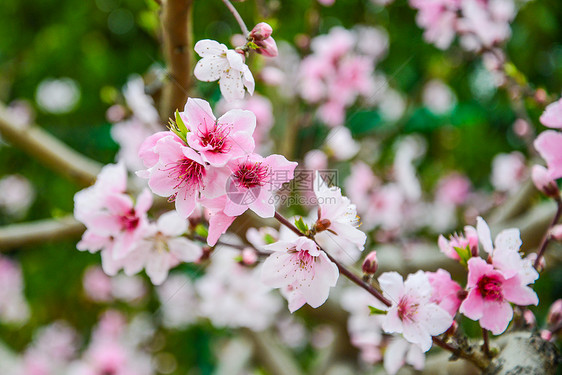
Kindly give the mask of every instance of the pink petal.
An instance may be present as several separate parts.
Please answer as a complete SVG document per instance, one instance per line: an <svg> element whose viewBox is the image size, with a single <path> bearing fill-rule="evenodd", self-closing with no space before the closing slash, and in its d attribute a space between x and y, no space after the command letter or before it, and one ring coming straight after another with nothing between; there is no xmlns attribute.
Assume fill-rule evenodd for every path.
<svg viewBox="0 0 562 375"><path fill-rule="evenodd" d="M214 246L217 242L220 236L225 233L230 226L236 218L236 216L227 216L222 212L218 212L210 215L209 222L209 229L208 233L207 242L209 246Z"/></svg>
<svg viewBox="0 0 562 375"><path fill-rule="evenodd" d="M550 178L555 179L562 177L562 133L551 130L547 130L538 135L534 143L535 148L546 162L548 167Z"/></svg>
<svg viewBox="0 0 562 375"><path fill-rule="evenodd" d="M522 285L521 280L517 277L513 277L506 280L502 285L502 291L504 298L508 301L521 306L531 305L538 305L538 296L530 287Z"/></svg>
<svg viewBox="0 0 562 375"><path fill-rule="evenodd" d="M549 104L540 118L540 122L544 125L548 127L555 128L562 128L562 99L556 102Z"/></svg>
<svg viewBox="0 0 562 375"><path fill-rule="evenodd" d="M469 318L473 320L478 320L482 317L484 309L484 302L482 297L478 293L475 289L471 289L465 299L460 306L459 311L460 312Z"/></svg>
<svg viewBox="0 0 562 375"><path fill-rule="evenodd" d="M489 330L496 335L501 334L506 329L513 317L513 310L510 304L504 301L505 302L488 302L484 303L483 313L482 317L479 322L482 327Z"/></svg>
<svg viewBox="0 0 562 375"><path fill-rule="evenodd" d="M184 114L187 119L187 123L186 125L190 131L197 133L198 129L202 128L206 130L209 127L213 127L216 119L208 102L204 100L196 98L188 98L187 102L184 109Z"/></svg>
<svg viewBox="0 0 562 375"><path fill-rule="evenodd" d="M187 218L195 210L196 193L188 188L184 188L178 192L175 201L175 206L177 211L182 218Z"/></svg>
<svg viewBox="0 0 562 375"><path fill-rule="evenodd" d="M252 111L238 109L234 109L227 112L222 116L218 119L217 123L223 125L232 125L232 133L242 132L247 134L252 135L255 129L256 125L256 116ZM254 151L252 149L249 153Z"/></svg>

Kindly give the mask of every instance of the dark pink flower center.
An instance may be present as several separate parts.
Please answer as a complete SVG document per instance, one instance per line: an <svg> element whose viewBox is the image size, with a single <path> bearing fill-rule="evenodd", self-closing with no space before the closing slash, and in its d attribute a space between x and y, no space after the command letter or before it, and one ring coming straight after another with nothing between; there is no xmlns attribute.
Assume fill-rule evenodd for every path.
<svg viewBox="0 0 562 375"><path fill-rule="evenodd" d="M234 172L233 177L238 183L240 187L251 188L258 186L263 186L267 181L268 176L270 175L270 171L268 167L264 165L260 162L243 162L245 163L239 164L238 169Z"/></svg>
<svg viewBox="0 0 562 375"><path fill-rule="evenodd" d="M489 276L485 275L480 278L477 284L477 287L480 294L485 300L494 301L503 301L502 286L501 282L497 276Z"/></svg>
<svg viewBox="0 0 562 375"><path fill-rule="evenodd" d="M136 216L134 209L132 209L126 214L120 217L120 221L123 229L126 231L130 231L134 230L138 226L139 222L140 219Z"/></svg>
<svg viewBox="0 0 562 375"><path fill-rule="evenodd" d="M419 304L412 303L407 297L402 297L398 304L398 316L400 320L405 321L413 321L416 314L418 310Z"/></svg>
<svg viewBox="0 0 562 375"><path fill-rule="evenodd" d="M176 185L174 187L175 190L189 186L191 190L200 189L202 186L202 181L205 174L205 169L203 165L191 159L186 158L176 163L173 163L171 167L167 168L169 172L168 177L176 181Z"/></svg>
<svg viewBox="0 0 562 375"><path fill-rule="evenodd" d="M231 131L231 126L221 125L216 123L212 129L204 128L203 129L199 128L198 131L201 142L203 146L209 146L213 149L209 150L216 153L225 153L229 152L231 148L227 140L228 137Z"/></svg>

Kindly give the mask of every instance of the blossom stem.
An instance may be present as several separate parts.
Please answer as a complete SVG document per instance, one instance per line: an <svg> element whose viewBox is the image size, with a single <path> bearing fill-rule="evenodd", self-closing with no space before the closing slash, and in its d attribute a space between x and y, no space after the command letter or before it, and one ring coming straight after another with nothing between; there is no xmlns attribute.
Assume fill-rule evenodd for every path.
<svg viewBox="0 0 562 375"><path fill-rule="evenodd" d="M246 36L246 39L249 35L249 31L244 21L237 10L229 0L222 0L223 2L229 10L233 15L238 23L245 38Z"/></svg>
<svg viewBox="0 0 562 375"><path fill-rule="evenodd" d="M541 260L551 239L550 230L557 224L560 219L562 215L562 200L560 196L556 196L555 200L557 204L557 210L551 222L543 239L537 255L536 259L534 263L534 269L538 269Z"/></svg>
<svg viewBox="0 0 562 375"><path fill-rule="evenodd" d="M325 252L328 257L332 262L336 264L340 273L341 273L353 282L364 289L387 306L391 306L393 304L387 299L377 290L371 285L367 283L357 276L336 260L329 254ZM275 212L275 217L280 223L284 225L295 233L299 236L305 236L305 234L303 233L290 222L280 214L277 212Z"/></svg>
<svg viewBox="0 0 562 375"><path fill-rule="evenodd" d="M486 356L486 357L490 358L489 339L488 329L482 328L483 346L482 348L484 353Z"/></svg>

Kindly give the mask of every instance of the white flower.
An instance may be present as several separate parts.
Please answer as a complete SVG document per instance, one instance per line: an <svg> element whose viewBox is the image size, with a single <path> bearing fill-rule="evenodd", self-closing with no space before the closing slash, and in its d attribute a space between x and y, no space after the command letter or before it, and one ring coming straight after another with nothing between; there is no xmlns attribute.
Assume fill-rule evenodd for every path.
<svg viewBox="0 0 562 375"><path fill-rule="evenodd" d="M253 76L247 65L244 63L242 55L233 50L229 50L225 45L212 40L205 39L196 43L194 49L202 58L195 67L194 74L199 80L209 82L219 80L220 89L222 94L227 101L235 100L244 98L244 86L251 95L254 90L255 84Z"/></svg>

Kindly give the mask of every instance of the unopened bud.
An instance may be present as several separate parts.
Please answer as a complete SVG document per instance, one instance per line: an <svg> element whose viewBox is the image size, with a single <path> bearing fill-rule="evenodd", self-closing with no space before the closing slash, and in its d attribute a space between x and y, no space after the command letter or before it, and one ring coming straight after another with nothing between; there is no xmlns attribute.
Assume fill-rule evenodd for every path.
<svg viewBox="0 0 562 375"><path fill-rule="evenodd" d="M551 238L557 241L562 241L562 224L558 224L551 228L550 233Z"/></svg>
<svg viewBox="0 0 562 375"><path fill-rule="evenodd" d="M547 321L549 325L555 325L559 324L562 320L562 299L557 299L551 306L548 313L547 317Z"/></svg>
<svg viewBox="0 0 562 375"><path fill-rule="evenodd" d="M242 250L242 262L246 265L251 265L255 264L258 259L257 253L254 249L247 247Z"/></svg>
<svg viewBox="0 0 562 375"><path fill-rule="evenodd" d="M457 321L453 320L453 322L450 327L449 327L445 333L445 335L450 337L455 335L458 329L458 325Z"/></svg>
<svg viewBox="0 0 562 375"><path fill-rule="evenodd" d="M371 275L375 274L378 268L378 264L376 255L376 251L371 251L364 260L363 264L362 265L362 270L364 274Z"/></svg>
<svg viewBox="0 0 562 375"><path fill-rule="evenodd" d="M317 232L321 232L326 230L330 227L331 223L329 219L319 219L315 224L315 231Z"/></svg>
<svg viewBox="0 0 562 375"><path fill-rule="evenodd" d="M252 29L250 33L250 37L253 38L254 42L257 42L262 41L270 37L273 31L272 27L268 24L264 22L260 22Z"/></svg>
<svg viewBox="0 0 562 375"><path fill-rule="evenodd" d="M548 170L544 167L539 165L535 165L532 169L532 178L533 182L539 191L550 197L558 197L560 193L558 187L556 183L549 175Z"/></svg>
<svg viewBox="0 0 562 375"><path fill-rule="evenodd" d="M258 47L256 50L256 52L265 56L270 57L276 57L278 54L278 49L275 40L271 37L269 37L265 39L264 40L255 42Z"/></svg>
<svg viewBox="0 0 562 375"><path fill-rule="evenodd" d="M536 324L536 319L532 311L525 309L523 313L523 317L525 322L527 326L532 327L534 327Z"/></svg>
<svg viewBox="0 0 562 375"><path fill-rule="evenodd" d="M548 98L547 94L545 90L541 88L540 88L536 90L534 97L536 102L540 104L545 104Z"/></svg>
<svg viewBox="0 0 562 375"><path fill-rule="evenodd" d="M541 338L546 341L550 341L552 339L552 335L553 336L551 331L544 329L546 330L542 330L540 333Z"/></svg>

